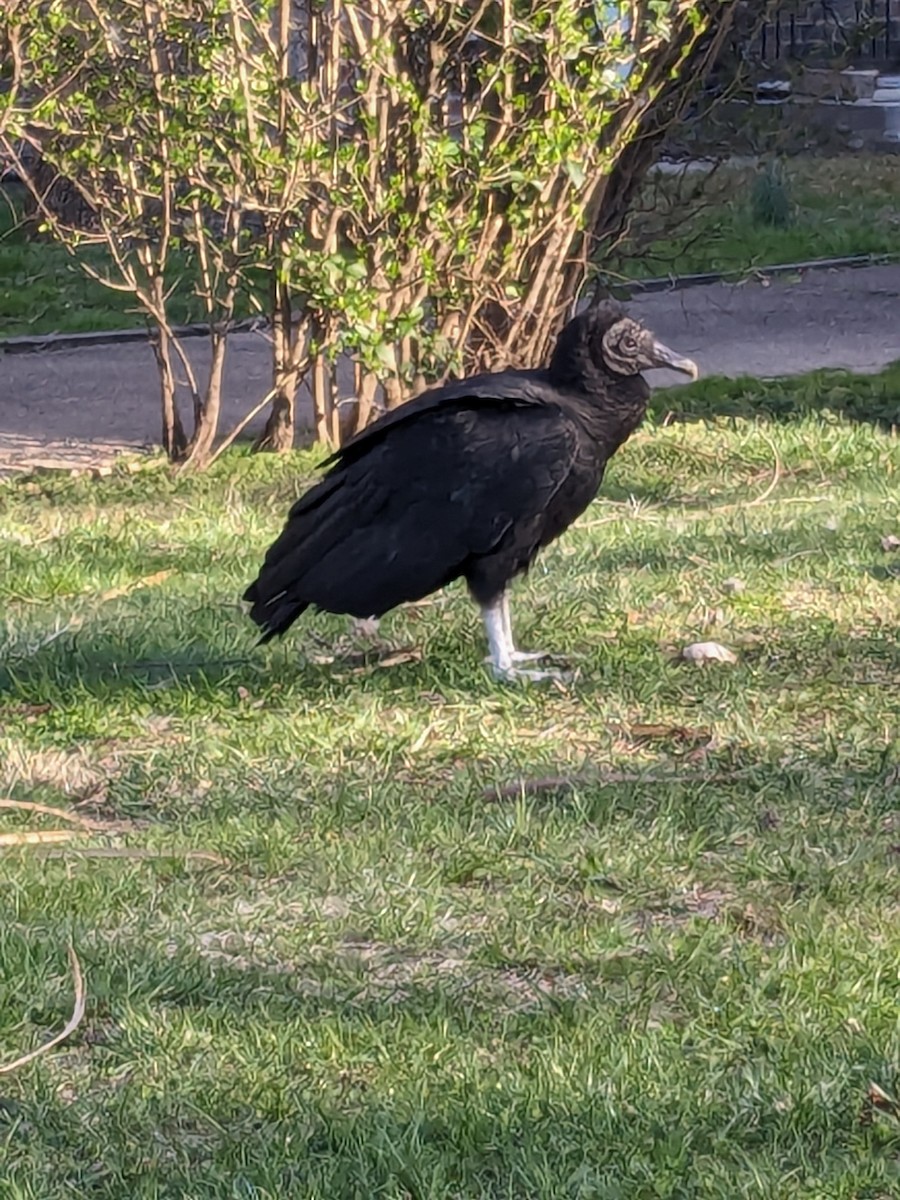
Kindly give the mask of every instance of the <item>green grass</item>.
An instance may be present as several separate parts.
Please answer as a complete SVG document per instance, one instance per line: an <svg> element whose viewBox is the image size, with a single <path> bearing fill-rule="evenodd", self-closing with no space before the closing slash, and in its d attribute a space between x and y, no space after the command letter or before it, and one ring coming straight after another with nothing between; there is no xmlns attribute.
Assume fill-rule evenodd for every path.
<svg viewBox="0 0 900 1200"><path fill-rule="evenodd" d="M96 481L45 476L0 487L0 794L58 805L111 824L46 858L34 845L0 850L0 1064L37 1045L63 1026L73 1002L65 949L72 943L86 973L87 1017L69 1042L0 1081L0 1196L23 1200L251 1197L636 1200L887 1200L900 1190L900 1106L869 1103L871 1084L900 1099L900 741L900 561L879 543L900 528L900 444L885 429L900 381L888 372L849 411L836 376L766 385L750 418L750 384L733 386L733 416L708 416L728 398L721 383L659 397L656 405L709 419L647 426L615 459L602 496L516 590L513 612L521 642L567 653L581 673L570 687L500 688L484 670L481 626L461 586L385 620L384 636L423 657L386 666L341 655L346 622L326 615L303 621L284 643L260 649L236 599L315 464L307 453L277 462L235 454L205 477L173 479L163 470ZM737 666L692 667L674 658L684 643L711 637L736 650ZM576 787L498 796L498 788L537 776L578 776ZM60 827L58 819L5 810L3 832ZM158 858L85 858L78 847L153 850Z"/></svg>
<svg viewBox="0 0 900 1200"><path fill-rule="evenodd" d="M752 197L757 170L724 168L712 179L657 177L649 181L637 205L630 238L620 253L604 264L612 273L632 278L706 271L742 272L755 266L794 262L823 257L865 254L896 255L900 228L900 160L895 156L850 155L825 159L789 160L785 166L791 215L786 227L773 227L753 218ZM125 328L143 325L144 319L129 296L109 290L89 278L60 246L28 240L0 195L0 336ZM177 323L201 319L201 310L186 269L172 294L172 317ZM98 269L107 261L101 248L82 251ZM249 304L240 298L239 316L251 311Z"/></svg>
<svg viewBox="0 0 900 1200"><path fill-rule="evenodd" d="M73 333L137 327L146 323L131 295L109 289L89 277L62 246L46 240L31 240L22 226L19 212L0 189L0 337L64 332ZM173 293L171 315L179 323L200 319L202 307L185 280ZM96 270L106 271L110 262L102 247L92 246L80 250L77 254Z"/></svg>
<svg viewBox="0 0 900 1200"><path fill-rule="evenodd" d="M848 155L825 158L787 159L783 165L789 208L787 224L767 224L753 201L762 167L723 168L707 179L697 175L652 177L635 207L630 237L622 247L623 256L609 261L610 268L632 278L714 271L741 273L754 267L864 254L896 256L900 231L900 159L893 155Z"/></svg>

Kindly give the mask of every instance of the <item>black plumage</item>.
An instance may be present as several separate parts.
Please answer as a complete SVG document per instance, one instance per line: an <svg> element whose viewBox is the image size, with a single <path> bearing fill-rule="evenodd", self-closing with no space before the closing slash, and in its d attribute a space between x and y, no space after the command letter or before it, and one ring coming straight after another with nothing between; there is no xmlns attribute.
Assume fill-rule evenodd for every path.
<svg viewBox="0 0 900 1200"><path fill-rule="evenodd" d="M386 415L352 439L327 461L328 473L293 504L283 531L268 551L258 577L244 594L265 641L283 632L310 606L359 618L379 617L401 603L418 600L462 576L482 610L496 675L538 677L547 673L517 668L517 663L546 656L517 652L511 637L507 584L578 517L596 495L608 460L643 420L650 392L640 370L662 365L697 375L696 364L675 355L614 304L601 304L578 315L563 328L547 369L509 370L470 377L425 392Z"/></svg>

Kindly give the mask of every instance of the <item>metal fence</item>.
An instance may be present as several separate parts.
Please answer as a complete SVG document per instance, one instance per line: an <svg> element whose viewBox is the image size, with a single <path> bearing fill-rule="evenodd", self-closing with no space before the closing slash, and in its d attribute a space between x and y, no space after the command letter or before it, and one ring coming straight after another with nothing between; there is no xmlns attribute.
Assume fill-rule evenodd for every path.
<svg viewBox="0 0 900 1200"><path fill-rule="evenodd" d="M779 6L782 10L765 23L756 38L755 54L765 63L788 59L801 60L842 59L852 63L889 64L900 60L900 0L818 0Z"/></svg>

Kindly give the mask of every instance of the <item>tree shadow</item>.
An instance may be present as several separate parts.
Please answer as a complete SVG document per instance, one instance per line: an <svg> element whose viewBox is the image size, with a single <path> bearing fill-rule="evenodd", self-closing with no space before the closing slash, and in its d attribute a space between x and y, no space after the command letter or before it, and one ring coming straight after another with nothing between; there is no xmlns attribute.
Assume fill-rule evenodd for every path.
<svg viewBox="0 0 900 1200"><path fill-rule="evenodd" d="M207 927L182 924L182 933L153 939L131 920L111 938L78 898L41 920L41 937L62 945L73 933L90 986L87 1019L67 1044L47 1087L18 1092L6 1154L77 1155L97 1180L81 1194L122 1195L122 1176L103 1182L105 1161L137 1163L133 1146L144 1141L164 1148L162 1162L144 1156L133 1180L164 1178L168 1195L186 1194L214 1166L282 1195L507 1195L510 1178L528 1195L657 1195L666 1170L675 1196L699 1149L727 1163L730 1184L759 1157L777 1159L780 1171L831 1118L815 1085L834 1076L834 1060L854 1064L838 1099L858 1112L857 1090L879 1071L878 1040L869 1029L825 1053L835 1012L805 1007L794 1023L784 1011L773 954L766 914L720 896L703 911L630 896L620 932L612 904L575 965L520 940L516 949L485 936L471 943L440 925L440 945L419 945L412 933L388 945L345 923L323 944L301 940L279 949L279 923L304 916L261 912L238 939L230 932L231 906L248 892L253 864L209 868L207 887L224 900ZM849 766L823 739L818 748L740 746L684 764L659 763L681 777L628 782L601 768L573 781L572 762L543 760L537 747L514 765L524 780L538 773L571 782L527 793L531 810L552 825L572 805L585 829L585 843L618 820L650 834L664 810L672 839L689 861L691 837L711 830L732 857L746 852L751 817L774 864L765 880L786 905L829 906L832 871L859 882L864 859L833 866L822 853L854 817L886 857L897 834L883 822L897 811L900 782L876 747ZM883 685L900 678L900 638L889 629L879 636L796 628L776 631L731 674L698 673L694 693L792 663L801 695L830 663L846 673L847 683ZM509 782L512 763L467 763L468 788L401 785L410 820L397 827L398 860L415 814L427 804L455 810L466 791L471 805L521 807L518 796L487 796L491 782ZM604 867L586 856L564 880L571 893L573 922ZM816 1102L784 1106L783 1056L789 1046ZM428 887L479 888L440 846ZM773 808L799 796L804 807L791 832L806 854L799 867L785 851L788 836ZM225 655L205 645L216 666L177 663L181 684L225 680ZM69 998L60 988L51 1003L29 1009L30 1020L61 1026ZM376 802L359 787L358 808L340 811L343 836L357 834L359 813ZM345 766L317 776L317 802L334 787L352 788ZM420 704L419 667L404 665L401 699ZM822 991L843 964L823 958ZM271 792L256 801L277 818L283 815ZM566 1045L566 1076L548 1050ZM314 678L333 689L330 667L321 667ZM614 1053L629 1054L625 1075L617 1074ZM109 680L107 660L87 687ZM310 886L300 865L301 907ZM278 765L273 754L263 768L270 781ZM754 1062L754 1087L747 1091L747 1062ZM433 677L449 680L439 658ZM677 1084L662 1100L657 1084ZM846 1136L858 1148L858 1122ZM303 857L301 814L296 854ZM172 882L159 864L160 888ZM829 1142L839 1160L847 1147ZM152 652L173 652L161 639ZM877 662L877 677L859 674Z"/></svg>
<svg viewBox="0 0 900 1200"><path fill-rule="evenodd" d="M73 697L108 702L130 694L138 704L180 709L190 701L227 711L252 704L277 710L296 697L328 699L372 693L391 696L391 703L420 706L423 691L441 697L469 691L473 698L496 693L500 687L485 668L482 629L474 608L462 623L423 616L410 628L384 630L390 642L374 647L348 642L346 620L323 615L284 641L260 648L243 615L229 606L235 627L216 629L214 619L183 641L177 629L158 622L150 639L140 618L126 622L112 614L106 621L52 633L41 642L7 654L0 666L0 708L45 703L65 709ZM888 686L900 679L900 635L886 628L876 632L845 627L821 616L811 625L794 619L739 648L739 665L727 671L694 672L692 677L703 692L722 690L723 696L767 673L780 680L789 668L793 678L814 680L832 672L846 672L847 683L875 683ZM626 705L635 689L636 675L656 662L658 696L677 702L685 686L684 665L661 663L658 632L638 626L629 629L628 637L597 645L570 636L557 652L578 669L571 694ZM625 546L600 557L599 576L635 570L661 576L683 570L685 548L662 545L643 550ZM537 640L543 612L533 607L527 624L522 596L518 597L522 640ZM757 563L777 565L784 548L761 542L744 549ZM594 592L584 595L585 612L593 617L618 610ZM553 691L536 686L526 692L538 704ZM887 568L865 567L867 574L886 579ZM803 543L820 552L816 530ZM547 623L553 629L553 605L547 604Z"/></svg>
<svg viewBox="0 0 900 1200"><path fill-rule="evenodd" d="M789 422L800 419L831 414L851 423L872 425L881 432L892 433L900 426L900 364L899 360L877 374L859 374L839 369L823 369L807 375L772 379L711 377L690 384L652 392L649 412L657 420L699 421L727 417L749 421Z"/></svg>
<svg viewBox="0 0 900 1200"><path fill-rule="evenodd" d="M142 937L139 923L120 941L75 935L90 987L87 1020L68 1040L48 1094L25 1092L14 1103L7 1150L51 1155L74 1146L85 1163L131 1158L136 1136L173 1148L162 1165L144 1162L145 1178L160 1170L174 1189L216 1158L264 1186L297 1189L314 1177L329 1179L333 1196L412 1195L505 1194L513 1172L523 1194L626 1196L659 1191L661 1172L673 1170L672 1196L699 1148L752 1170L756 1156L777 1158L780 1171L825 1119L819 1098L807 1107L776 1103L784 1093L783 1054L801 1052L794 1069L813 1084L822 1071L834 1076L834 1048L820 1054L834 1016L830 1009L803 1008L795 1022L784 1012L770 950L788 939L783 929L769 930L759 906L751 916L721 892L704 909L624 911L625 937L610 914L574 965L481 940L479 945L417 946L413 937L388 944L340 929L327 943L278 950L276 917L241 938L229 931L227 903L210 931L191 928L165 942ZM836 769L833 756L810 755L807 778L792 778L779 745L742 786L747 804L791 787L804 793L803 842L821 846L829 820L837 829L851 807L864 811L873 830L891 807L887 791L870 811L868 789L884 779L883 763L857 775L855 798L816 787L817 772ZM594 798L578 815L595 825L628 815L652 829L663 789L602 782L580 787ZM840 1044L839 1058L858 1064L842 1102L859 1105L856 1090L877 1074L880 1050L870 1030ZM710 821L695 783L672 783L683 803L665 805L677 839ZM55 1003L31 1010L29 1018L55 1025L68 1016L62 991ZM782 899L794 906L811 888L785 867ZM247 880L232 867L221 880L227 895L241 896ZM68 911L47 941L71 937L81 918ZM131 1118L80 1124L80 1113L121 1112ZM540 799L550 818L568 799L549 789ZM175 1044L186 1074L175 1082L165 1058ZM770 823L759 834L778 852L784 835ZM567 1076L556 1076L552 1060L563 1038ZM56 1083L68 1069L78 1081L77 1097ZM824 962L819 987L826 988L841 964ZM620 1075L612 1058L628 1048L627 1072ZM635 1190L611 1191L614 1180L628 1178ZM754 1088L747 1094L747 1061L754 1062ZM660 1107L659 1079L674 1088ZM585 884L573 885L573 915L577 905ZM806 1125L791 1151L798 1120Z"/></svg>

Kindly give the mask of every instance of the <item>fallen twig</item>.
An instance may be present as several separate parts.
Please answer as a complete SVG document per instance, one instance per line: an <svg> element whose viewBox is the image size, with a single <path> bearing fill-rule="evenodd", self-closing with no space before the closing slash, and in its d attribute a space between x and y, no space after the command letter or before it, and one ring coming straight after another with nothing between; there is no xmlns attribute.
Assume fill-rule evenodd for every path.
<svg viewBox="0 0 900 1200"><path fill-rule="evenodd" d="M51 816L77 824L86 831L95 831L107 828L104 824L63 809L32 801L18 800L7 798L0 798L0 809L10 809L37 813Z"/></svg>
<svg viewBox="0 0 900 1200"><path fill-rule="evenodd" d="M0 798L0 809L13 809L51 815L71 822L78 827L74 829L29 830L0 834L0 848L28 845L37 847L57 845L90 834L100 833L115 834L127 831L128 825L93 820L71 812L37 802ZM152 849L140 847L93 846L83 845L68 850L50 849L44 852L45 857L70 857L73 852L84 857L130 859L178 859L206 861L219 865L226 865L226 860L208 851Z"/></svg>
<svg viewBox="0 0 900 1200"><path fill-rule="evenodd" d="M745 507L750 508L762 504L769 498L776 488L782 477L783 471L782 465L777 448L773 440L766 435L762 434L763 438L767 441L774 455L774 474L766 490L754 499L747 502Z"/></svg>
<svg viewBox="0 0 900 1200"><path fill-rule="evenodd" d="M57 843L71 840L81 835L80 830L64 829L62 830L27 831L0 834L0 848L50 843Z"/></svg>
<svg viewBox="0 0 900 1200"><path fill-rule="evenodd" d="M63 1030L44 1044L9 1063L0 1066L0 1075L9 1073L25 1065L46 1053L69 1037L79 1026L84 1016L86 996L83 975L79 961L71 944L67 949L74 987L74 1001L72 1015Z"/></svg>
<svg viewBox="0 0 900 1200"><path fill-rule="evenodd" d="M123 585L111 588L103 592L96 598L99 603L104 603L125 596L138 589L157 585L165 581L175 572L171 569L164 569Z"/></svg>

